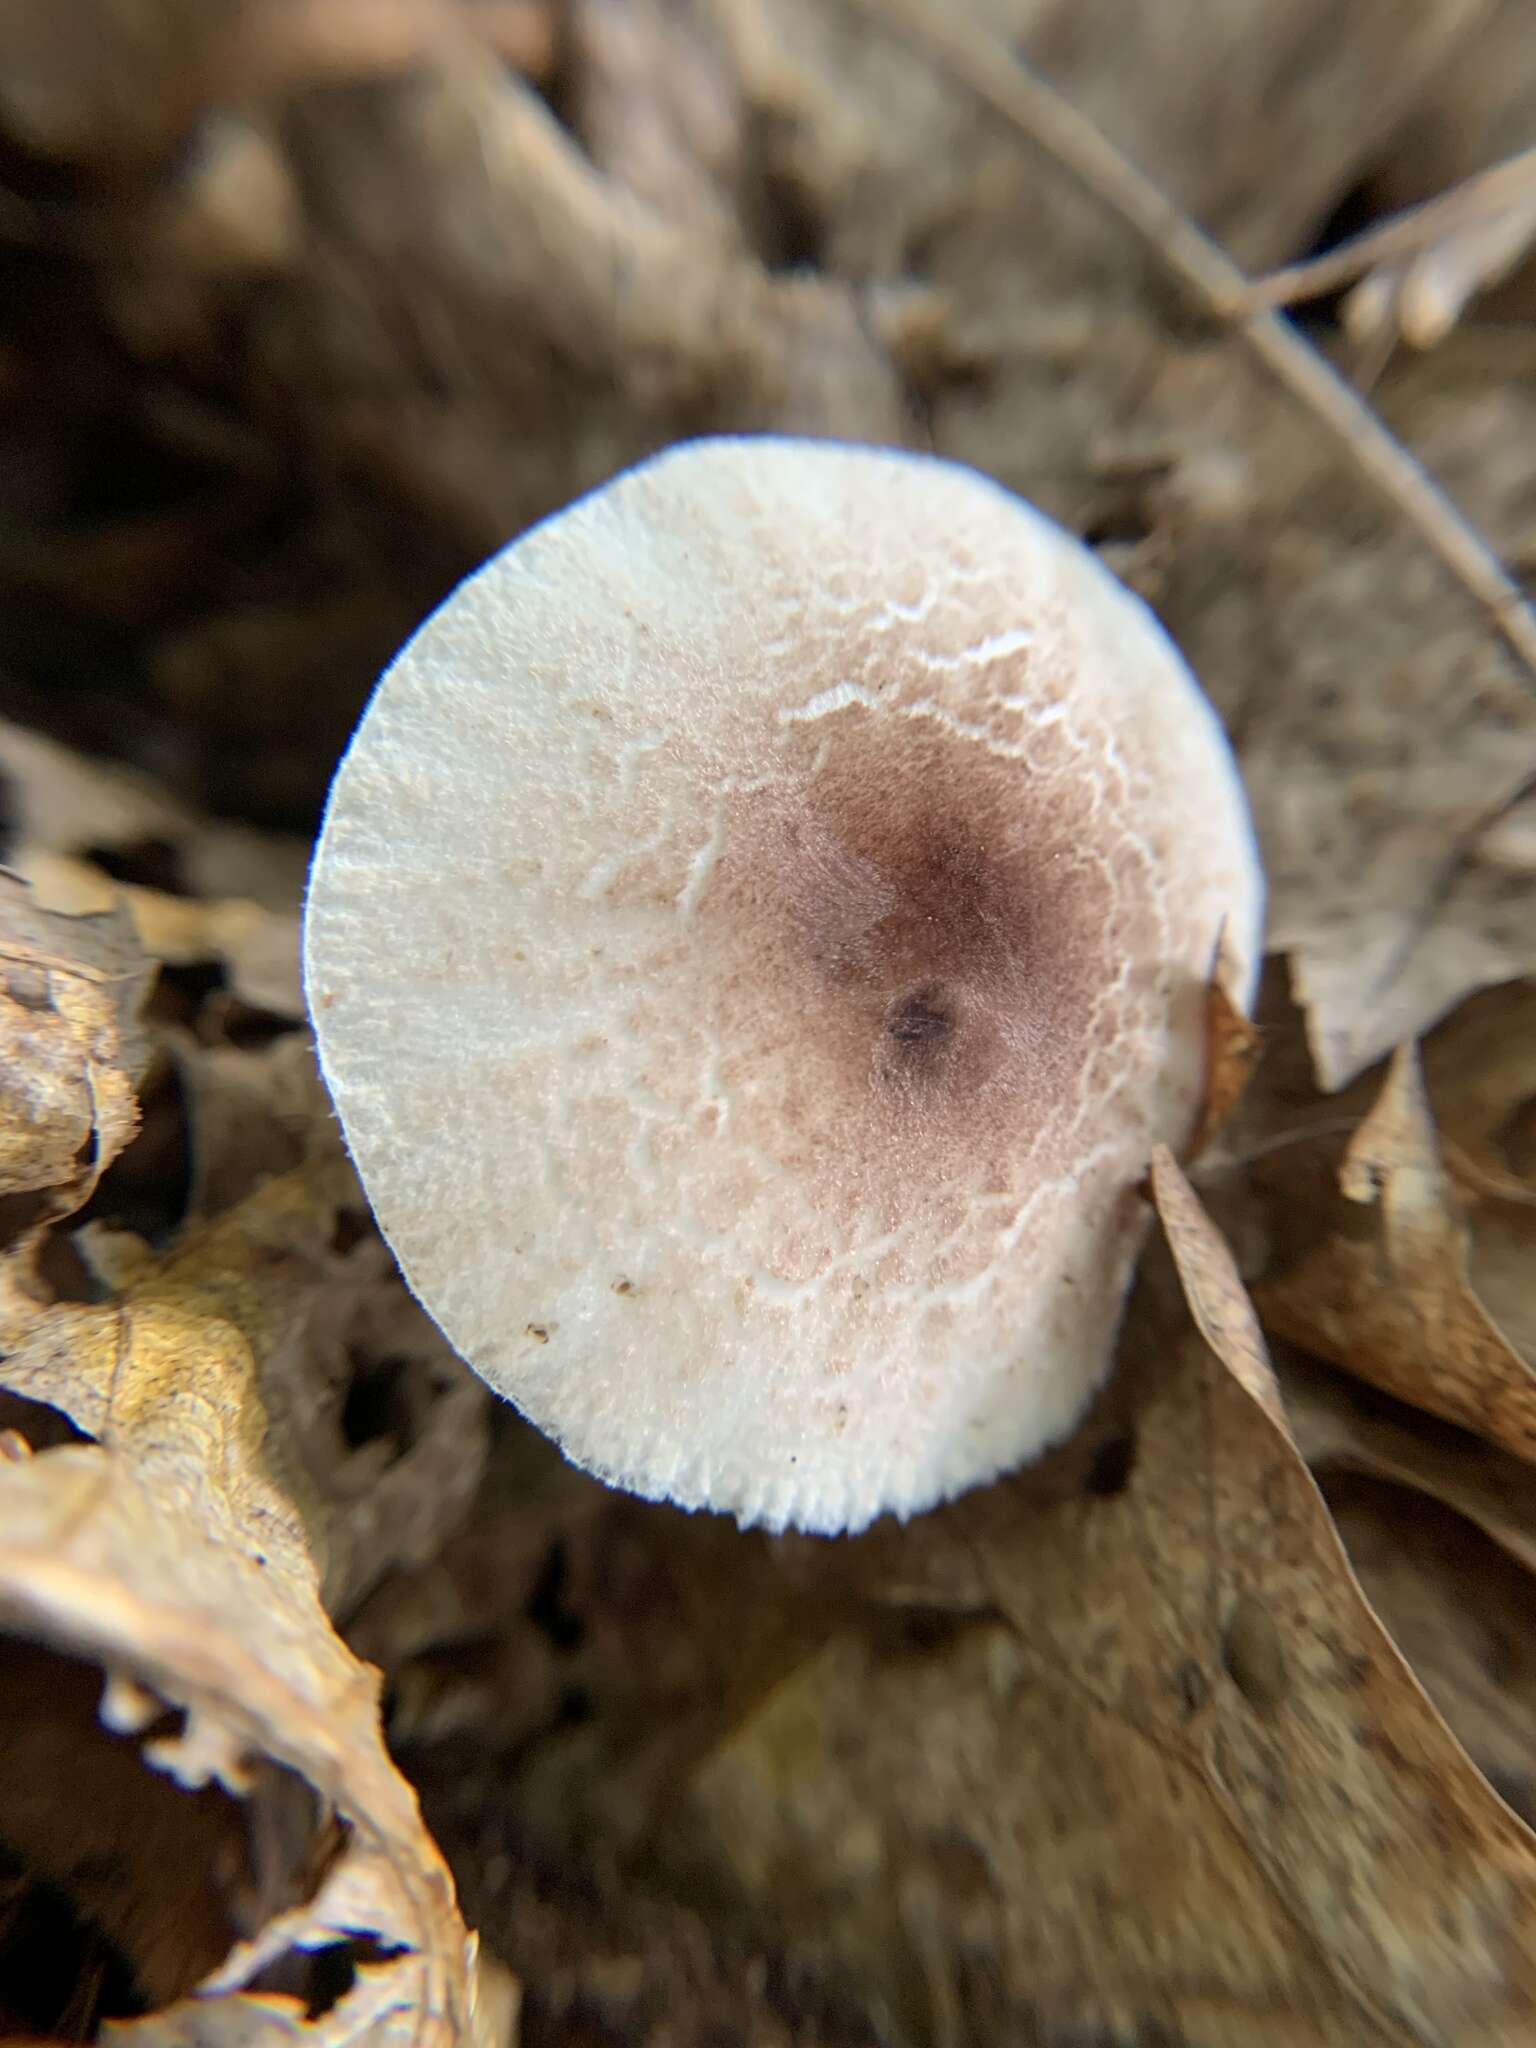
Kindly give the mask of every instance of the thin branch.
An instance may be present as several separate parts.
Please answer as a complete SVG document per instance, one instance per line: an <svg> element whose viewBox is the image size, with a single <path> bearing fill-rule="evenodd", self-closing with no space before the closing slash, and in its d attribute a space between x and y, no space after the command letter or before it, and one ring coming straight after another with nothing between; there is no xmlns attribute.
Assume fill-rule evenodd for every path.
<svg viewBox="0 0 1536 2048"><path fill-rule="evenodd" d="M1276 270L1246 284L1230 311L1239 314L1308 300L1345 287L1375 268L1409 261L1437 243L1490 216L1517 207L1528 208L1536 197L1536 151L1534 147L1457 183L1430 200L1404 210L1354 236L1320 256Z"/></svg>
<svg viewBox="0 0 1536 2048"><path fill-rule="evenodd" d="M1109 142L1091 122L995 38L937 10L930 0L846 0L852 8L902 38L1076 178L1081 185L1140 234L1209 316L1234 323L1272 374L1337 436L1358 468L1387 495L1457 581L1487 612L1532 679L1536 679L1536 613L1476 528L1463 516L1366 403L1282 316L1268 310L1238 311L1251 282L1225 252Z"/></svg>

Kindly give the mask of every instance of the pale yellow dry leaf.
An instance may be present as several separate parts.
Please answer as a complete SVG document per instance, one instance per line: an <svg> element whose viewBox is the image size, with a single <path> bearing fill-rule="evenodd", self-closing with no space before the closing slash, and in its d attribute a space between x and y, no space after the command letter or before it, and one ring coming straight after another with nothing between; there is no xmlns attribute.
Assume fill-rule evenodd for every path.
<svg viewBox="0 0 1536 2048"><path fill-rule="evenodd" d="M304 2000L261 1992L238 1998L201 1997L140 2021L105 2023L98 2037L103 2048L284 2048L415 2048L441 2037L436 2022L443 2016L425 2013L412 2001L411 1988L391 1962L357 1964L353 1985L331 2008L312 2018ZM511 2048L515 2042L520 1998L517 1980L490 1956L473 1953L470 2013L463 2031L454 2037L466 2048Z"/></svg>
<svg viewBox="0 0 1536 2048"><path fill-rule="evenodd" d="M252 2004L242 1987L283 1957L361 1937L373 1944L324 2041L359 2038L447 2044L470 2040L475 1952L457 1912L451 1879L382 1743L377 1676L344 1649L325 1615L298 1496L310 1494L292 1416L268 1411L269 1365L335 1279L333 1196L316 1170L275 1180L163 1262L145 1259L122 1297L101 1306L58 1305L37 1315L0 1372L9 1391L60 1410L91 1438L0 1467L0 1620L7 1631L111 1675L107 1703L119 1726L159 1702L182 1718L145 1747L145 1780L216 1788L244 1803L273 1771L309 1790L312 1883L282 1910L246 1911L249 1925L189 2004L120 2028L122 2038L157 2048L164 2042L253 2040L274 2016L267 1993Z"/></svg>
<svg viewBox="0 0 1536 2048"><path fill-rule="evenodd" d="M1264 1281L1255 1292L1265 1324L1287 1339L1413 1404L1490 1438L1523 1458L1536 1459L1536 1376L1474 1290L1469 1274L1469 1236L1438 1155L1435 1132L1414 1049L1406 1046L1395 1056L1375 1106L1347 1147L1339 1182L1356 1211L1284 1271Z"/></svg>
<svg viewBox="0 0 1536 2048"><path fill-rule="evenodd" d="M39 907L23 880L0 869L0 1195L47 1194L37 1213L62 1215L80 1204L132 1135L139 1117L133 1085L145 1059L137 1012L153 972L125 914L109 910L95 916L65 917Z"/></svg>
<svg viewBox="0 0 1536 2048"><path fill-rule="evenodd" d="M40 903L74 916L105 910L117 901L125 906L143 948L152 958L176 966L219 960L226 966L231 989L251 1005L294 1020L304 1015L299 966L299 920L297 906L286 912L273 911L253 901L237 899L200 900L115 881L88 863L35 848L25 859L25 870Z"/></svg>

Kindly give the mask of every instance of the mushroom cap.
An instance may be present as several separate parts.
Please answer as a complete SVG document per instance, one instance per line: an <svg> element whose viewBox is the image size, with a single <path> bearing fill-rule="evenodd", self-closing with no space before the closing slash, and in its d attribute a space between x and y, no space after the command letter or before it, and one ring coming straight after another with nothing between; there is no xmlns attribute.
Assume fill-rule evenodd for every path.
<svg viewBox="0 0 1536 2048"><path fill-rule="evenodd" d="M336 777L311 877L304 964L323 1070L369 1197L410 1285L462 1355L583 1467L634 1492L767 1525L833 1532L920 1510L1028 1459L1070 1432L1105 1373L1147 1213L1136 1192L1155 1144L1188 1138L1203 1090L1204 994L1220 939L1250 989L1262 911L1262 875L1236 766L1210 704L1148 611L1057 525L974 471L921 455L763 436L686 443L627 473L526 534L468 579L420 629L381 681Z"/></svg>

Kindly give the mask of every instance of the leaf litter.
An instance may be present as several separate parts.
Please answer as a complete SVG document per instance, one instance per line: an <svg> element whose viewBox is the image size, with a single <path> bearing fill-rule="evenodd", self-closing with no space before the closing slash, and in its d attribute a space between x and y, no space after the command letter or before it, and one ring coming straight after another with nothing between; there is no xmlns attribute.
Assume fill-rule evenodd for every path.
<svg viewBox="0 0 1536 2048"><path fill-rule="evenodd" d="M723 1872L805 1942L830 1948L864 1979L901 2039L949 2038L1069 2038L1082 2026L1173 2028L1198 2041L1522 2039L1536 1995L1526 1964L1534 1849L1430 1707L1354 1580L1323 1502L1290 1438L1257 1326L1227 1252L1171 1161L1156 1168L1159 1207L1203 1343L1159 1303L1160 1353L1129 1397L1134 1452L1046 1512L1029 1478L962 1501L938 1519L975 1561L977 1602L968 1614L908 1607L842 1635L784 1680L699 1770L691 1789L687 1845L696 1855L700 1825ZM903 1786L894 1809L877 1787Z"/></svg>
<svg viewBox="0 0 1536 2048"><path fill-rule="evenodd" d="M8 2028L72 2039L511 2041L520 1992L526 2040L819 2042L1522 2042L1532 2035L1529 1378L1536 1351L1536 1017L1530 998L1536 708L1515 566L1531 561L1527 337L1479 327L1474 302L1525 233L1518 163L1359 243L1388 326L1436 352L1384 367L1366 408L1291 329L1227 292L1234 270L1190 215L1257 272L1283 273L1363 181L1405 190L1417 134L1501 101L1478 69L1480 9L1434 0L1405 28L1378 10L1259 0L1218 24L1190 9L934 8L732 0L675 6L259 5L233 20L144 0L74 46L38 17L0 36L0 234L22 271L0 339L1 812L9 866L1 1031L0 1710L16 1764L0 1797L0 1980ZM1270 964L1255 1032L1212 990L1207 1116L1187 1159L1152 1175L1163 1231L1127 1316L1119 1375L1077 1439L1034 1469L916 1523L834 1546L751 1535L603 1493L482 1396L408 1298L361 1209L301 1026L295 947L307 822L374 668L475 556L629 458L684 432L769 425L894 439L976 461L1078 528L1157 607L1211 689L1242 756L1274 890ZM152 487L145 505L93 500L104 417ZM1219 41L1222 108L1187 55L1193 33Z"/></svg>
<svg viewBox="0 0 1536 2048"><path fill-rule="evenodd" d="M0 1594L11 1741L0 1833L32 1878L68 1893L81 1924L107 1943L123 2012L160 2007L152 2019L109 2019L110 2038L246 2040L254 2013L323 2039L472 2039L478 1965L445 1868L379 1738L378 1679L343 1648L321 1599L344 1606L393 1565L427 1556L474 1484L481 1395L456 1375L371 1239L338 1254L330 1245L357 1193L333 1146L268 1180L160 1257L139 1239L86 1226L103 1300L51 1301L36 1271L11 1290L0 1329L10 1454L0 1465ZM77 919L33 911L18 881L6 914L11 976L38 976L32 1012L61 1020L57 1057L30 1054L11 1071L48 1079L107 1128L91 1156L107 1163L126 1133L109 1122L112 1104L133 1101L125 1066L149 969L123 912ZM406 1442L342 1425L346 1382L386 1363ZM29 1102L5 1122L44 1186L56 1187L56 1120ZM315 1988L324 1957L341 1984L323 1999Z"/></svg>

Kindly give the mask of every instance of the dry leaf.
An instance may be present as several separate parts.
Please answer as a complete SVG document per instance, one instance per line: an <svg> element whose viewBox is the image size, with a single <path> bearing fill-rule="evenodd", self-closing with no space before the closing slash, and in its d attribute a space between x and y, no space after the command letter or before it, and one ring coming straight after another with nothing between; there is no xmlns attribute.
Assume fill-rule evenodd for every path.
<svg viewBox="0 0 1536 2048"><path fill-rule="evenodd" d="M25 871L40 902L74 917L100 911L108 902L121 901L144 950L155 959L175 967L217 960L227 969L230 989L252 1006L286 1019L301 1019L304 1013L299 966L299 920L297 911L275 913L252 901L236 899L199 900L114 881L90 864L36 850L24 857Z"/></svg>
<svg viewBox="0 0 1536 2048"><path fill-rule="evenodd" d="M46 1213L61 1215L80 1205L132 1135L139 1116L133 1087L146 1055L137 1015L153 971L121 910L70 918L40 908L20 878L0 869L0 1196L46 1195L19 1220L29 1223Z"/></svg>
<svg viewBox="0 0 1536 2048"><path fill-rule="evenodd" d="M1354 1569L1368 1597L1434 1703L1491 1784L1529 1826L1536 1818L1536 1774L1532 1736L1536 1723L1536 1589L1528 1572L1495 1547L1477 1528L1416 1490L1362 1477L1330 1474L1322 1484Z"/></svg>
<svg viewBox="0 0 1536 2048"><path fill-rule="evenodd" d="M2 1382L11 1392L64 1413L88 1438L0 1467L0 1608L7 1630L110 1681L100 1711L131 1727L148 1719L137 1781L148 1813L168 1782L216 1791L245 1817L243 1857L205 1845L191 1859L210 1904L228 1923L224 1954L184 1946L183 2004L117 2029L124 2041L220 2043L248 2038L259 2013L299 2030L308 1994L307 1952L361 1945L350 1985L313 2038L455 2043L470 2039L474 1951L456 1911L451 1880L381 1742L376 1676L343 1649L326 1618L293 1485L304 1495L304 1416L266 1407L274 1360L334 1281L334 1203L311 1172L276 1180L162 1263L144 1257L122 1297L103 1305L41 1308L13 1339ZM152 1926L177 1870L118 1868L121 1944L131 1967L141 1970L140 1925ZM55 1773L52 1813L33 1832L63 1845L78 1839L69 1771ZM245 1988L288 1972L298 1998ZM270 1785L284 1787L283 1828L275 1835Z"/></svg>
<svg viewBox="0 0 1536 2048"><path fill-rule="evenodd" d="M1484 1435L1526 1459L1536 1458L1536 1376L1479 1299L1469 1279L1468 1233L1442 1168L1415 1052L1407 1046L1395 1056L1375 1108L1350 1141L1340 1173L1340 1187L1360 1212L1256 1291L1265 1323L1286 1338L1422 1408Z"/></svg>
<svg viewBox="0 0 1536 2048"><path fill-rule="evenodd" d="M160 1033L160 1050L173 1068L186 1122L189 1175L184 1219L203 1222L233 1206L268 1178L292 1170L307 1159L341 1158L341 1140L307 1033L284 1033L267 1044L250 1047L200 1044L185 1031L166 1029Z"/></svg>
<svg viewBox="0 0 1536 2048"><path fill-rule="evenodd" d="M0 719L0 782L9 864L26 875L35 852L93 861L117 880L169 875L157 884L201 898L250 900L275 913L291 917L301 897L309 850L307 841L197 816L145 775L84 759L42 735Z"/></svg>
<svg viewBox="0 0 1536 2048"><path fill-rule="evenodd" d="M388 1572L429 1562L465 1517L485 1467L491 1395L455 1354L406 1288L384 1244L370 1231L346 1254L331 1261L327 1280L262 1361L262 1398L272 1424L291 1446L310 1511L308 1532L328 1613L345 1618Z"/></svg>
<svg viewBox="0 0 1536 2048"><path fill-rule="evenodd" d="M1516 982L1486 992L1463 1005L1421 1048L1424 1070L1447 1167L1465 1193L1477 1198L1522 1199L1536 1195L1536 1147L1529 1142L1536 1128L1536 982Z"/></svg>
<svg viewBox="0 0 1536 2048"><path fill-rule="evenodd" d="M1202 1337L1241 1386L1283 1432L1289 1428L1261 1330L1228 1245L1216 1229L1166 1145L1154 1148L1150 1176L1153 1198L1173 1257L1187 1304Z"/></svg>
<svg viewBox="0 0 1536 2048"><path fill-rule="evenodd" d="M1357 1589L1325 1508L1277 1416L1266 1364L1227 1259L1169 1159L1157 1176L1196 1312L1231 1360L1139 1313L1135 1438L1114 1486L1100 1485L1043 1511L1024 1485L994 1487L936 1518L973 1548L991 1589L992 1610L966 1616L916 1608L844 1633L781 1683L697 1770L675 1836L794 1942L855 1972L895 2038L910 2040L1188 2039L1220 2048L1285 2048L1304 2043L1525 2042L1536 2017L1536 1851L1435 1714Z"/></svg>
<svg viewBox="0 0 1536 2048"><path fill-rule="evenodd" d="M1418 1491L1473 1524L1525 1569L1536 1576L1536 1500L1528 1467L1522 1461L1469 1433L1374 1392L1367 1393L1338 1373L1299 1356L1287 1356L1281 1368L1281 1384L1298 1445L1310 1468L1320 1476L1349 1473L1390 1482L1399 1489Z"/></svg>
<svg viewBox="0 0 1536 2048"><path fill-rule="evenodd" d="M679 431L785 425L912 440L982 464L1105 544L1160 608L1240 740L1320 1073L1335 1088L1485 985L1533 970L1530 691L1420 547L1384 530L1382 500L1230 350L1170 326L1118 224L888 37L815 0L253 0L214 23L203 0L89 0L96 38L17 1L0 111L60 168L1 204L0 233L59 230L24 253L0 351L7 633L7 702L109 736L228 805L299 817L389 642L480 549ZM1159 1196L1209 1352L1142 1305L1128 1326L1128 1372L1078 1444L991 1495L852 1547L765 1541L600 1493L500 1415L501 1466L474 1523L443 1542L478 1436L367 1238L336 1251L322 1218L274 1246L266 1178L331 1156L296 1034L263 1049L199 993L162 1040L186 1111L193 1223L219 1222L164 1265L98 1222L52 1236L50 1275L124 1290L106 1309L0 1300L44 1382L123 1435L110 1451L76 1441L59 1410L0 1406L0 1540L20 1423L49 1448L21 1469L92 1475L81 1514L40 1523L64 1562L102 1531L100 1584L200 1622L163 1654L188 1688L194 1648L222 1655L255 1581L237 1542L247 1508L292 1531L392 1673L393 1724L463 1862L540 1973L529 2033L542 2039L862 2043L877 2026L816 1954L845 1964L902 2048L988 2043L1519 2043L1532 2038L1528 1856L1362 1608L1286 1438L1234 1268L1164 1161ZM286 1763L270 1691L233 1722L227 1669L205 1670L185 1726L137 1655L104 1665L97 1635L1 1663L32 1786L71 1782L70 1837L41 1809L28 1846L93 1912L73 2028L129 1951L162 2006L188 1955L281 1949L249 1994L188 2001L140 2029L153 2043L421 2037L408 1957L340 1880L380 1827L333 1833L327 1783L380 1763L371 1713L318 1687ZM1316 0L1126 9L1111 0L986 1L981 12L1248 264L1282 260L1348 195L1369 194L1460 50L1497 40L1517 99L1518 0L1344 10ZM1422 1505L1433 1493L1518 1555L1527 1524L1516 1461L1469 1438L1412 1456L1382 1426L1324 1469L1364 1572L1457 1727L1508 1792L1532 1741L1522 1592ZM292 1016L291 934L304 860L0 728L0 792L25 868L51 854L126 883L162 976L160 1020L213 963L250 1004ZM1322 1104L1271 1039L1266 1073L1205 1169L1250 1274L1343 1244L1375 1314L1392 1230L1456 1211L1414 1181L1346 1206L1335 1169L1364 1088ZM1479 1303L1524 1344L1536 1146L1528 1030L1511 1007L1427 1074L1475 1236L1412 1338L1433 1368L1447 1301ZM1527 340L1514 329L1462 359L1465 331L1420 371L1426 403L1392 416L1512 563L1530 551ZM557 90L558 120L492 63L433 51L452 16ZM1465 240L1420 307L1439 320L1498 252ZM304 1953L318 1923L345 1995L310 2021ZM268 119L226 107L230 27L251 56L237 91L292 92ZM158 1345L179 1375L114 1419L116 1389ZM282 1325L262 1332L201 1264L210 1246ZM142 1144L97 1209L121 1225L131 1175L166 1176ZM1155 467L1105 479L1094 450L1161 449ZM214 1458L214 1478L178 1493L191 1438ZM1493 154L1487 123L1451 122L1469 162ZM899 350L890 281L922 291ZM1369 1499L1340 1465L1397 1462ZM1211 1109L1233 1072L1214 1016ZM318 1609L282 1595L301 1653ZM212 1514L206 1543L168 1518ZM427 1561L366 1588L402 1552Z"/></svg>
<svg viewBox="0 0 1536 2048"><path fill-rule="evenodd" d="M1233 992L1233 967L1224 941L1206 996L1206 1050L1204 1095L1199 1124L1186 1152L1187 1161L1200 1158L1227 1122L1246 1089L1258 1065L1261 1051L1261 1036Z"/></svg>

